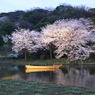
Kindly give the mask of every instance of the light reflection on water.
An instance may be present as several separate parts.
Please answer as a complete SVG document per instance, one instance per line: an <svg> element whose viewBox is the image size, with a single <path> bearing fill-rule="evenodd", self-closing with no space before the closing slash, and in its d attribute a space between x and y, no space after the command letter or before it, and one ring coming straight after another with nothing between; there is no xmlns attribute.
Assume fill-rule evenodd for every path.
<svg viewBox="0 0 95 95"><path fill-rule="evenodd" d="M47 70L49 69L45 70L46 69L38 70L40 69L36 70L26 70L24 66L10 66L2 65L4 66L0 66L0 79L14 79L19 80L32 81L46 83L52 83L57 84L68 85L82 87L93 89L95 89L95 66L83 67L73 67L67 66L66 68L66 66L61 69L63 70L58 69L54 70L55 69Z"/></svg>

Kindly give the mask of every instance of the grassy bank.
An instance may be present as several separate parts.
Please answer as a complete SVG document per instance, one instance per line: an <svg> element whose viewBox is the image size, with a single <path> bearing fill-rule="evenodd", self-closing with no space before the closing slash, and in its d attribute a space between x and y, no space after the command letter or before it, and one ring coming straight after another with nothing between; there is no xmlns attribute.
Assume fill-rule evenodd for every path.
<svg viewBox="0 0 95 95"><path fill-rule="evenodd" d="M46 84L35 82L28 82L22 81L12 80L0 79L0 95L95 95L95 90L90 90L85 88L81 88L68 86L59 85L51 84Z"/></svg>
<svg viewBox="0 0 95 95"><path fill-rule="evenodd" d="M74 62L75 61L71 62L66 60L68 59L62 58L60 59L54 59L50 60L52 59L44 60L30 60L24 61L24 59L0 59L0 64L13 64L17 65L15 64L19 65L23 65L27 64L34 65L48 65L61 64L81 64L81 62L80 61ZM87 60L82 63L84 64L95 64L95 60Z"/></svg>

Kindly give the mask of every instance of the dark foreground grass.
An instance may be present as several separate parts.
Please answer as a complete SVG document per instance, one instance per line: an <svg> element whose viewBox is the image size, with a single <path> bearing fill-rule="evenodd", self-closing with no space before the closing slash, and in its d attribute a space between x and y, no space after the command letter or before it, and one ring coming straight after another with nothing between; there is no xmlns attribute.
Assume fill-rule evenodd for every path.
<svg viewBox="0 0 95 95"><path fill-rule="evenodd" d="M95 90L90 90L85 88L81 88L68 86L59 85L51 84L46 84L35 82L30 82L20 81L14 80L0 79L0 95L95 95Z"/></svg>

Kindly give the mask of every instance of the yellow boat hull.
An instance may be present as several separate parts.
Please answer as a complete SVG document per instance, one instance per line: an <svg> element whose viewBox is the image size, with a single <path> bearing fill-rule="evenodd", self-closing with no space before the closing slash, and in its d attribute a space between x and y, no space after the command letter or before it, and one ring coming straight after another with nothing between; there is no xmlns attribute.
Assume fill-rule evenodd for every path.
<svg viewBox="0 0 95 95"><path fill-rule="evenodd" d="M29 69L31 68L25 70L26 73L34 72L38 72L51 71L61 71L61 69L43 69L45 68L41 69L37 69L39 68L33 69Z"/></svg>
<svg viewBox="0 0 95 95"><path fill-rule="evenodd" d="M37 66L25 65L26 69L30 69L28 68L33 69L38 69L36 68L41 69L57 69L63 65L59 65L49 66Z"/></svg>

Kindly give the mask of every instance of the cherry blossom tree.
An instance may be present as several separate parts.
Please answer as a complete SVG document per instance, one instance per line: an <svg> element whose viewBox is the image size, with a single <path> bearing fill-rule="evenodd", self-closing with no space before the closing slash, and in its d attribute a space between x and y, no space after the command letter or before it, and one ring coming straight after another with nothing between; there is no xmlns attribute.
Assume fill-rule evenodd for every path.
<svg viewBox="0 0 95 95"><path fill-rule="evenodd" d="M35 31L30 31L27 29L28 30L24 29L20 29L19 27L19 29L12 33L11 36L12 37L8 37L11 39L13 45L12 49L14 50L12 51L19 52L23 50L24 50L25 56L25 62L26 60L26 55L27 51L30 52L36 52L38 47L40 47L41 43L40 45L40 33Z"/></svg>
<svg viewBox="0 0 95 95"><path fill-rule="evenodd" d="M94 52L94 51L90 45L88 44L91 39L91 36L90 35L92 31L95 31L94 27L93 29L93 25L92 21L89 20L91 19L87 19L82 18L78 19L67 19L59 20L50 25L45 26L47 27L42 28L42 31L43 33L46 37L47 38L43 41L47 44L51 43L51 42L55 45L57 49L55 50L56 56L56 58L59 58L65 55L67 55L67 56L70 61L77 60L85 60L88 56L89 58L90 53Z"/></svg>
<svg viewBox="0 0 95 95"><path fill-rule="evenodd" d="M52 31L52 27L49 28L51 29L48 29L48 26L47 27L43 27L42 30L41 41L42 47L46 47L44 48L49 49L50 53L50 59L52 59L52 52L53 54L52 50L52 46L55 39L54 34L54 33L50 31ZM50 26L52 25L49 25Z"/></svg>

